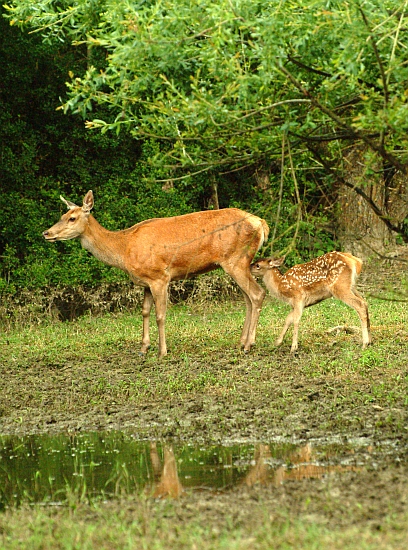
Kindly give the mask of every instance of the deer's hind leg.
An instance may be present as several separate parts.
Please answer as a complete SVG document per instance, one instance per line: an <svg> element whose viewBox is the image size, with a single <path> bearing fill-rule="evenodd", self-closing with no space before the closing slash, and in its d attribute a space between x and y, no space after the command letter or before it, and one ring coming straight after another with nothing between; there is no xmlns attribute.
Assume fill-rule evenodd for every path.
<svg viewBox="0 0 408 550"><path fill-rule="evenodd" d="M255 342L256 330L263 302L266 292L254 279L250 271L250 261L244 257L240 263L226 265L222 265L223 269L235 280L243 293L246 305L246 315L241 336L241 346L245 351L249 351Z"/></svg>
<svg viewBox="0 0 408 550"><path fill-rule="evenodd" d="M369 317L368 306L366 302L358 292L351 288L349 291L342 291L338 289L334 289L333 296L339 299L349 306L353 308L357 313L360 319L362 328L362 332L363 348L364 349L372 343L372 340L370 330L370 321Z"/></svg>

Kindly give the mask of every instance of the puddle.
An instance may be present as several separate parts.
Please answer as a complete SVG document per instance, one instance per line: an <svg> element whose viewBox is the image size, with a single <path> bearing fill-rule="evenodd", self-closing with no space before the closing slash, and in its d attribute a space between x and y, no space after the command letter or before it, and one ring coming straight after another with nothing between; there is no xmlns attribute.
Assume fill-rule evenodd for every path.
<svg viewBox="0 0 408 550"><path fill-rule="evenodd" d="M374 447L365 441L343 444L338 442L316 441L300 444L277 442L266 444L238 444L208 447L140 441L131 435L120 432L93 432L85 434L48 436L44 435L20 437L0 436L0 509L26 502L62 505L83 500L108 499L119 495L144 492L155 497L176 497L193 490L224 491L238 485L252 486L258 484L278 486L285 482L336 475L351 471L356 472L366 468L376 468L387 454L396 455L396 448L390 449L384 443L382 447Z"/></svg>

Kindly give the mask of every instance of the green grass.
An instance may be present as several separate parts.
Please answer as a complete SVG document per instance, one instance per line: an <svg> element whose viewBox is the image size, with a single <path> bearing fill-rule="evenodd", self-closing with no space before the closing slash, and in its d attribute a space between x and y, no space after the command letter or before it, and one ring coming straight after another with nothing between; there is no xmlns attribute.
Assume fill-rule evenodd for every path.
<svg viewBox="0 0 408 550"><path fill-rule="evenodd" d="M218 502L219 519L213 522L208 520L209 512L216 512L217 503L206 502L206 509L200 506L195 510L178 502L151 502L142 498L138 500L126 500L110 505L81 506L76 509L50 510L25 508L0 516L0 547L5 550L38 550L42 549L63 550L137 550L141 549L162 550L176 549L181 550L269 550L273 549L332 550L376 550L403 549L408 542L407 530L398 526L391 517L380 526L368 523L364 526L351 525L334 526L320 518L312 515L302 518L288 517L286 509L277 510L274 506L265 502L253 502L251 514L238 518L229 512L222 501ZM179 524L180 516L184 519L182 529Z"/></svg>
<svg viewBox="0 0 408 550"><path fill-rule="evenodd" d="M244 314L243 304L236 302L185 307L170 307L167 316L167 333L169 356L159 361L157 357L157 328L152 321L152 348L144 359L140 354L141 314L123 314L81 318L73 322L19 327L1 334L0 341L2 367L18 386L19 379L22 384L17 390L28 405L40 406L45 392L53 382L64 378L65 393L57 409L62 411L74 403L81 407L92 404L129 401L137 404L150 399L168 400L172 395L182 399L199 395L227 395L261 391L270 396L274 373L280 370L285 375L280 382L281 399L288 399L293 392L285 388L285 380L294 376L310 382L324 377L335 384L340 382L350 389L358 387L358 393L352 398L363 403L370 401L384 406L400 402L408 383L408 358L407 343L408 309L404 303L391 303L373 299L369 304L374 345L363 351L361 347L361 331L356 313L338 301L330 300L305 311L301 324L299 353L290 356L291 330L280 348L274 347L274 341L281 328L287 307L267 299L260 320L256 347L249 355L239 351L239 337ZM326 334L330 328L339 325L356 326L357 333ZM49 381L38 381L33 389L30 381L39 370L48 377ZM365 391L367 379L371 382L369 390Z"/></svg>
<svg viewBox="0 0 408 550"><path fill-rule="evenodd" d="M36 359L57 360L64 361L72 359L92 360L108 353L132 346L136 355L140 346L141 332L141 312L96 317L85 316L71 322L56 322L48 324L21 326L3 332L0 337L0 349L4 360L22 364ZM237 301L216 305L212 303L192 307L174 306L168 309L166 330L170 357L179 359L193 357L196 353L200 356L219 351L234 351L238 348L239 338L244 316L244 305ZM321 345L338 345L345 351L358 348L361 340L359 320L354 310L335 300L328 300L317 306L305 310L301 321L300 338L301 352L318 353ZM373 298L369 304L374 345L366 356L375 357L377 351L384 349L392 338L394 344L407 344L407 333L408 309L406 303L382 301ZM269 354L275 350L273 343L282 326L289 307L267 299L261 315L257 336L257 349ZM153 309L151 326L152 348L147 356L150 361L156 361L157 333ZM339 324L357 328L356 334L327 335L326 331ZM291 328L282 346L283 350L288 351L291 341Z"/></svg>

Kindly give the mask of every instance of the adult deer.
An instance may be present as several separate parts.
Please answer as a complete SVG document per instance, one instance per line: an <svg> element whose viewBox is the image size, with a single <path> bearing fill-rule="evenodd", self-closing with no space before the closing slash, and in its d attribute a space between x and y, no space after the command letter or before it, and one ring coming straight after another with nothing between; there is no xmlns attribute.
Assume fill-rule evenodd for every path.
<svg viewBox="0 0 408 550"><path fill-rule="evenodd" d="M93 192L88 190L81 207L60 197L69 209L55 225L43 233L44 238L51 242L79 238L82 246L104 263L121 269L127 273L135 284L144 287L144 296L142 308L143 330L141 353L145 354L150 346L149 324L151 307L155 304L159 338L159 357L166 356L165 321L169 281L186 279L221 267L233 278L242 290L246 304L246 316L241 337L241 345L245 351L249 351L254 342L257 324L265 292L252 277L250 270L251 261L268 236L269 228L265 221L253 215L235 208L199 212L173 217L146 220L124 230L113 232L102 227L90 213L94 205Z"/></svg>
<svg viewBox="0 0 408 550"><path fill-rule="evenodd" d="M271 258L261 259L251 264L251 271L254 276L263 276L263 281L272 295L282 301L289 303L292 309L287 317L282 331L275 344L280 345L290 325L294 324L291 352L295 352L298 348L298 334L299 324L304 308L309 307L331 297L337 298L356 310L361 322L362 328L363 350L371 343L369 314L367 304L360 294L355 290L354 286L362 268L362 261L351 254L333 251L303 264L296 265L283 274L278 269L282 264L285 258L275 259Z"/></svg>

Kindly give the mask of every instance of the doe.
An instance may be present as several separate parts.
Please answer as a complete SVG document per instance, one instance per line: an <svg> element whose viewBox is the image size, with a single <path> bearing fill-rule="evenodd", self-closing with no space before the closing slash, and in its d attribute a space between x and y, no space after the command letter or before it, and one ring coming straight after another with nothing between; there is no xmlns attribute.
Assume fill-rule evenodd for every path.
<svg viewBox="0 0 408 550"><path fill-rule="evenodd" d="M263 219L235 208L205 211L167 218L155 218L141 222L127 229L119 231L110 231L102 227L90 213L94 205L93 191L88 191L81 207L60 197L69 209L58 222L43 233L44 238L50 242L79 238L82 246L104 263L119 268L128 274L134 283L145 288L142 308L143 326L141 353L145 354L150 346L149 324L151 308L154 302L159 336L159 357L165 356L167 352L165 333L165 322L168 287L171 280L181 280L222 267L236 282L242 290L246 304L246 316L241 336L241 346L248 352L255 341L255 334L265 292L256 282L251 274L250 265L256 253L268 237L269 227Z"/></svg>
<svg viewBox="0 0 408 550"><path fill-rule="evenodd" d="M304 308L309 307L331 297L337 298L356 310L361 322L362 329L363 349L371 343L370 324L367 304L360 294L354 288L356 280L362 269L362 260L349 253L333 251L303 264L296 265L283 274L277 269L283 264L284 258L276 259L271 258L259 259L251 265L251 271L253 275L262 277L267 288L274 297L291 305L292 309L287 317L282 331L275 343L280 346L290 325L294 324L291 354L298 349L298 336L299 324Z"/></svg>

